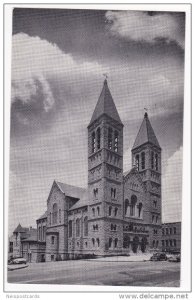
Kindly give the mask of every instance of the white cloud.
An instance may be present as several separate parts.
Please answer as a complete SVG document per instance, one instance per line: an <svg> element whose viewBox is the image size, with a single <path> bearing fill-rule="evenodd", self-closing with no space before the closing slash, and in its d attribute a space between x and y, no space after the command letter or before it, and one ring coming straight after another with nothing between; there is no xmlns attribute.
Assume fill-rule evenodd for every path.
<svg viewBox="0 0 195 300"><path fill-rule="evenodd" d="M62 88L66 87L71 93L73 89L77 88L77 95L79 92L77 83L81 84L82 80L86 82L90 78L96 78L108 70L96 62L90 62L86 61L79 63L73 59L72 55L64 53L56 44L50 43L37 37L30 37L28 34L20 33L13 36L12 49L12 103L19 102L23 107L31 105L31 112L35 111L34 118L38 114L37 108L45 113L51 110L56 102L56 98L52 90L52 80L56 80L58 77L58 84L63 86ZM24 125L28 124L30 122L28 117L24 111L20 109L19 111L14 111L17 119Z"/></svg>
<svg viewBox="0 0 195 300"><path fill-rule="evenodd" d="M104 67L96 62L89 62L87 61L80 63L74 60L71 54L64 53L57 45L41 39L38 36L34 37L30 37L28 34L20 33L13 36L12 49L12 80L22 80L25 78L31 78L40 74L47 77L49 75L56 75L62 74L68 79L75 79L75 76L91 76L95 75L99 73L101 74L107 70Z"/></svg>
<svg viewBox="0 0 195 300"><path fill-rule="evenodd" d="M150 43L155 43L157 38L164 38L167 42L174 41L180 46L184 49L184 41L181 35L179 22L177 20L174 15L168 14L158 14L150 15L144 12L138 11L122 11L118 12L114 11L108 11L106 14L107 21L110 23L110 30L113 35L119 36L128 40L140 41L144 41Z"/></svg>
<svg viewBox="0 0 195 300"><path fill-rule="evenodd" d="M47 112L53 107L55 101L53 95L52 91L49 84L47 80L43 75L38 75L37 73L37 75L33 77L25 78L22 80L18 80L12 81L12 93L11 97L12 103L17 102L19 99L23 105L31 103L38 101L42 101L44 111Z"/></svg>
<svg viewBox="0 0 195 300"><path fill-rule="evenodd" d="M181 146L179 150L178 150L169 158L167 162L167 166L164 171L162 177L162 190L163 212L163 220L164 222L177 221L181 221L181 217L182 195L182 164L183 160L182 158L183 153L183 149Z"/></svg>

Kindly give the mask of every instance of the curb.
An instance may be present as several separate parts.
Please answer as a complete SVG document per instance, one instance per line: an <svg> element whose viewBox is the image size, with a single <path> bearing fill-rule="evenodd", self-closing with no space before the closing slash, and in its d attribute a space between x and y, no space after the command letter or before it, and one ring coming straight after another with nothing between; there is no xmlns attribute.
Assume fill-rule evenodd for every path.
<svg viewBox="0 0 195 300"><path fill-rule="evenodd" d="M137 262L135 263L139 262L137 263L146 262L150 260L141 260L135 261L131 260L127 261L123 261L119 260L120 261L114 260L100 260L96 259L98 260L94 259L89 259L85 261L89 261L104 262L111 262L109 263L117 262L130 263Z"/></svg>
<svg viewBox="0 0 195 300"><path fill-rule="evenodd" d="M12 268L8 267L8 271L12 271L20 269L27 268L29 266L27 265L19 267L15 268Z"/></svg>

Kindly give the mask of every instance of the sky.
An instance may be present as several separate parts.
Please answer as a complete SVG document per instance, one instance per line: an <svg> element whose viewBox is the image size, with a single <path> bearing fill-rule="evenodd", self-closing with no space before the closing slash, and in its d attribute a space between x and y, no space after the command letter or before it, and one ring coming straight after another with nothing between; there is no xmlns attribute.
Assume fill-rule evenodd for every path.
<svg viewBox="0 0 195 300"><path fill-rule="evenodd" d="M124 126L124 171L131 169L131 150L143 118L145 107L148 111L148 115L162 149L162 217L164 222L175 221L181 221L183 125L183 115L185 14L175 12L127 11L39 9L16 8L13 12L11 113L10 154L9 233L13 231L19 222L24 226L36 226L36 220L46 209L47 198L54 179L70 184L87 187L87 127L101 91L104 79L103 74L108 74L108 85Z"/></svg>

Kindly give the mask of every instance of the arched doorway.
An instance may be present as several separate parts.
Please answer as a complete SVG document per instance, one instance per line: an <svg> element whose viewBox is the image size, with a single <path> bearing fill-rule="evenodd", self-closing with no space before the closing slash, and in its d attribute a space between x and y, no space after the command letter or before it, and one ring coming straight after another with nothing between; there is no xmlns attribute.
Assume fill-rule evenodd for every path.
<svg viewBox="0 0 195 300"><path fill-rule="evenodd" d="M125 235L123 241L123 248L127 249L128 247L129 249L130 241L130 237L127 235Z"/></svg>
<svg viewBox="0 0 195 300"><path fill-rule="evenodd" d="M144 254L145 253L147 244L147 238L145 237L143 237L141 241L141 250Z"/></svg>
<svg viewBox="0 0 195 300"><path fill-rule="evenodd" d="M133 239L132 246L132 251L135 253L137 253L138 248L139 244L139 239L136 235Z"/></svg>

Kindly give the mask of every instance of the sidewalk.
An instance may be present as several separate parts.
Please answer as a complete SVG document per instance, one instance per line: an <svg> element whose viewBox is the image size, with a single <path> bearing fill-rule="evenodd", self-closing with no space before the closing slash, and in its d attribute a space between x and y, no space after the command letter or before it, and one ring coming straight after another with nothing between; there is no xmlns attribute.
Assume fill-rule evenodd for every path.
<svg viewBox="0 0 195 300"><path fill-rule="evenodd" d="M149 260L152 255L153 254L135 254L127 256L117 256L105 257L101 257L93 259L88 259L91 260L99 261L110 262L140 262L149 261Z"/></svg>
<svg viewBox="0 0 195 300"><path fill-rule="evenodd" d="M30 265L26 264L11 264L13 265L8 265L8 271L12 271L20 269L26 268Z"/></svg>

